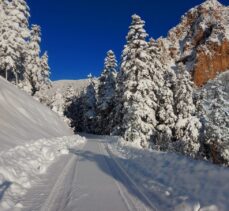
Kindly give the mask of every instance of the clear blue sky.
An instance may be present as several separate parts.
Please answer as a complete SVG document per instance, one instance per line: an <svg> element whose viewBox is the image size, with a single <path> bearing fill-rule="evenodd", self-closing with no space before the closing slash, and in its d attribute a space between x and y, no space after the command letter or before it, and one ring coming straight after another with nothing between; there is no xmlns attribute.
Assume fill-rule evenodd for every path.
<svg viewBox="0 0 229 211"><path fill-rule="evenodd" d="M200 4L203 0L27 0L30 9L31 15L30 23L42 25L42 51L47 50L50 58L49 63L51 67L52 75L52 80L67 79L78 79L85 78L90 72L94 75L99 75L103 67L103 63L106 52L110 49L114 50L119 61L121 52L125 43L125 37L128 31L128 28L131 22L131 15L135 13L141 16L146 22L146 29L150 36L156 38L166 35L169 29L179 23L181 15L194 6ZM229 0L220 0L221 3L228 5Z"/></svg>

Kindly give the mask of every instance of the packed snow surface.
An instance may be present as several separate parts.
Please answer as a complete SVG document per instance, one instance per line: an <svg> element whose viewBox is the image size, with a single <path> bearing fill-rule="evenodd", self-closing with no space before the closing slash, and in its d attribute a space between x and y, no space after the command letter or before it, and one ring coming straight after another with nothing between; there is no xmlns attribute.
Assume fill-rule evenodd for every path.
<svg viewBox="0 0 229 211"><path fill-rule="evenodd" d="M140 193L138 189L121 169L110 155L105 147L106 139L102 140L101 137L91 136L87 135L87 141L83 148L82 147L72 148L69 155L66 163L63 167L61 158L58 162L54 164L54 168L51 167L43 181L29 191L24 200L20 201L23 206L23 211L37 210L44 211L71 211L75 210L86 211L132 211L136 210L143 211L151 210L150 204L144 196Z"/></svg>
<svg viewBox="0 0 229 211"><path fill-rule="evenodd" d="M22 144L28 141L32 140L36 140L42 138L58 137L60 136L71 135L73 134L71 130L59 117L58 115L53 112L48 108L42 105L24 92L18 89L18 88L1 78L0 79L0 140L0 151L8 149L17 145Z"/></svg>

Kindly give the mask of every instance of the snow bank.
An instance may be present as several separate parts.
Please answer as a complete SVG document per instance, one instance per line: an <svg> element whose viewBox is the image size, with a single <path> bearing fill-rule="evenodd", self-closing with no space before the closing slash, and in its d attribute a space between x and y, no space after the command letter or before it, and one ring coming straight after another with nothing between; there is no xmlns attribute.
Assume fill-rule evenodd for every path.
<svg viewBox="0 0 229 211"><path fill-rule="evenodd" d="M22 144L30 140L36 140L42 138L47 138L63 136L69 135L73 135L73 133L69 127L60 119L58 115L53 112L48 108L42 105L24 92L20 90L16 87L0 77L0 151L9 149L17 145Z"/></svg>
<svg viewBox="0 0 229 211"><path fill-rule="evenodd" d="M136 148L133 144L123 141L116 137L111 138L107 137L112 140L108 144L109 149L128 173L135 181L156 207L160 210L174 210L178 211L193 210L197 210L204 211L209 210L213 211L220 210L228 210L229 204L229 185L228 181L229 177L229 168L220 167L204 161L196 161L183 156L172 153L166 153Z"/></svg>
<svg viewBox="0 0 229 211"><path fill-rule="evenodd" d="M37 141L28 143L24 145L13 148L5 152L0 153L0 210L11 210L15 207L21 208L23 206L19 203L17 204L18 199L26 193L29 188L38 180L38 174L44 174L49 166L53 163L56 158L64 154L68 154L70 148L72 148L84 143L86 139L79 136L66 136L66 137L47 139L41 139Z"/></svg>

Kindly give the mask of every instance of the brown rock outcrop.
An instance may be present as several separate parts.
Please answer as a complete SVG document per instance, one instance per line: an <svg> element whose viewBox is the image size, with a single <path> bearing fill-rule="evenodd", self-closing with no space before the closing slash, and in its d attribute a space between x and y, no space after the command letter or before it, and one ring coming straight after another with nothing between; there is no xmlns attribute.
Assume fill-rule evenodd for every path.
<svg viewBox="0 0 229 211"><path fill-rule="evenodd" d="M192 73L194 82L198 86L202 86L210 79L214 79L216 75L229 69L229 7L224 6L216 0L207 0L202 4L190 10L183 16L180 24L169 31L168 36L165 40L168 44L168 51L170 52L170 56L176 61L183 62L186 66L188 70Z"/></svg>
<svg viewBox="0 0 229 211"><path fill-rule="evenodd" d="M201 50L197 52L196 61L196 63L193 70L193 77L194 81L197 86L201 86L205 84L209 79L214 79L218 73L223 72L227 70L229 70L229 41L225 40L225 42L224 40L220 46L212 44L213 46L211 47L212 55L210 55L206 54L204 50Z"/></svg>

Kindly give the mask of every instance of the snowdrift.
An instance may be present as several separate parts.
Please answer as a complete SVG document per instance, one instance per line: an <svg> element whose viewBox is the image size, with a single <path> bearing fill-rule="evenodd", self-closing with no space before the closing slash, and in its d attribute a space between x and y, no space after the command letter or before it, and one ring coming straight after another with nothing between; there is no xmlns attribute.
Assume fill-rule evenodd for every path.
<svg viewBox="0 0 229 211"><path fill-rule="evenodd" d="M69 127L60 119L58 115L53 112L48 108L42 105L27 94L8 82L1 78L0 79L0 151L8 149L24 143L30 140L36 140L42 138L47 138L65 136L72 135L73 133Z"/></svg>
<svg viewBox="0 0 229 211"><path fill-rule="evenodd" d="M229 169L224 167L217 166L205 161L193 160L184 156L173 153L160 152L152 150L138 148L134 143L126 142L118 137L105 137L110 152L116 160L136 183L143 193L148 197L158 210L165 210L184 211L188 210L209 211L224 211L228 210L229 204L229 185L228 181L229 175Z"/></svg>
<svg viewBox="0 0 229 211"><path fill-rule="evenodd" d="M46 139L42 139L27 143L23 145L17 146L7 151L0 153L0 211L11 210L19 210L19 208L23 208L23 205L20 203L21 199L27 192L31 187L39 182L39 175L45 174L48 168L62 155L68 154L70 149L85 144L85 139L79 136L76 135L72 136L68 136L56 138Z"/></svg>

